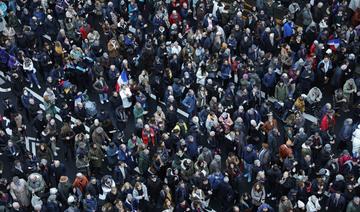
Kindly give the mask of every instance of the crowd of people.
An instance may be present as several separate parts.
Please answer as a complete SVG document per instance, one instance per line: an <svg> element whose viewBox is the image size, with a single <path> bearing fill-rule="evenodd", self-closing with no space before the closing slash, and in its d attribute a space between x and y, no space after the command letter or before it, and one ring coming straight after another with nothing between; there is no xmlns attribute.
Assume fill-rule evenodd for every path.
<svg viewBox="0 0 360 212"><path fill-rule="evenodd" d="M335 211L360 212L360 128L358 124L360 109L360 71L360 0L337 0L283 1L261 0L252 1L190 0L0 0L0 67L3 79L11 84L10 95L3 99L0 133L1 158L0 169L0 211L75 212L156 211L171 212L192 211L297 212ZM35 137L36 151L29 151L29 137ZM75 164L75 171L67 164Z"/></svg>

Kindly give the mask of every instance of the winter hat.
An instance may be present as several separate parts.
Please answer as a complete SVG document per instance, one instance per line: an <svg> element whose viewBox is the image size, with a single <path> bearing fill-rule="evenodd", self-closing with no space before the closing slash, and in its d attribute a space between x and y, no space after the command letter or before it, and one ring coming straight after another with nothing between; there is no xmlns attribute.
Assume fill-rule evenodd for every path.
<svg viewBox="0 0 360 212"><path fill-rule="evenodd" d="M46 164L47 166L47 160L45 159L41 159L40 164L45 166Z"/></svg>
<svg viewBox="0 0 360 212"><path fill-rule="evenodd" d="M184 146L185 144L186 146L186 141L183 139L180 140L180 145Z"/></svg>
<svg viewBox="0 0 360 212"><path fill-rule="evenodd" d="M320 21L319 26L321 29L324 29L328 27L328 26L325 21L324 19Z"/></svg>
<svg viewBox="0 0 360 212"><path fill-rule="evenodd" d="M69 205L75 202L75 197L71 195L70 195L67 200L67 202Z"/></svg>
<svg viewBox="0 0 360 212"><path fill-rule="evenodd" d="M61 176L59 180L59 182L63 183L68 182L68 177L66 176Z"/></svg>
<svg viewBox="0 0 360 212"><path fill-rule="evenodd" d="M100 134L104 132L103 128L101 127L97 127L99 128L96 128L95 132L98 134Z"/></svg>
<svg viewBox="0 0 360 212"><path fill-rule="evenodd" d="M215 161L221 161L221 156L219 155L215 155L215 158L214 156Z"/></svg>
<svg viewBox="0 0 360 212"><path fill-rule="evenodd" d="M318 174L322 176L326 174L326 169L323 168L319 170Z"/></svg>
<svg viewBox="0 0 360 212"><path fill-rule="evenodd" d="M324 147L324 149L326 152L330 152L331 150L331 145L330 144L326 144Z"/></svg>
<svg viewBox="0 0 360 212"><path fill-rule="evenodd" d="M54 188L50 188L50 194L56 194L58 192L57 188L53 187Z"/></svg>
<svg viewBox="0 0 360 212"><path fill-rule="evenodd" d="M109 57L108 53L106 52L104 52L102 56L106 59L110 58Z"/></svg>
<svg viewBox="0 0 360 212"><path fill-rule="evenodd" d="M56 201L57 197L55 194L51 194L50 196L49 194L48 201L49 202L51 202Z"/></svg>
<svg viewBox="0 0 360 212"><path fill-rule="evenodd" d="M340 174L338 174L337 176L336 174L335 181L344 181L344 176Z"/></svg>
<svg viewBox="0 0 360 212"><path fill-rule="evenodd" d="M356 55L352 53L350 55L349 53L348 59L353 60L357 57L354 56Z"/></svg>
<svg viewBox="0 0 360 212"><path fill-rule="evenodd" d="M255 120L251 120L250 123L252 126L256 126L257 124Z"/></svg>
<svg viewBox="0 0 360 212"><path fill-rule="evenodd" d="M250 152L251 151L253 150L253 146L254 145L251 144L247 145L246 150Z"/></svg>

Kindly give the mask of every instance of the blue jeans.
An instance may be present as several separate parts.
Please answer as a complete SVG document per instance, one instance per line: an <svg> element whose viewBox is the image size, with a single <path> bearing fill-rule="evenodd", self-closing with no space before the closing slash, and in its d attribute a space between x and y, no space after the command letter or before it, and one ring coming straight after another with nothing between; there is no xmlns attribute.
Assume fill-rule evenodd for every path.
<svg viewBox="0 0 360 212"><path fill-rule="evenodd" d="M252 177L251 175L252 171L252 166L254 165L244 162L244 167L246 172L247 173L243 175L246 177L247 177L249 183L251 181Z"/></svg>
<svg viewBox="0 0 360 212"><path fill-rule="evenodd" d="M11 0L8 2L8 6L11 11L16 12L16 0Z"/></svg>
<svg viewBox="0 0 360 212"><path fill-rule="evenodd" d="M106 93L100 93L99 96L101 102L103 102L107 100L108 100L108 94Z"/></svg>
<svg viewBox="0 0 360 212"><path fill-rule="evenodd" d="M31 72L27 72L27 76L28 80L31 84L34 84L38 86L39 84L39 82L35 73Z"/></svg>

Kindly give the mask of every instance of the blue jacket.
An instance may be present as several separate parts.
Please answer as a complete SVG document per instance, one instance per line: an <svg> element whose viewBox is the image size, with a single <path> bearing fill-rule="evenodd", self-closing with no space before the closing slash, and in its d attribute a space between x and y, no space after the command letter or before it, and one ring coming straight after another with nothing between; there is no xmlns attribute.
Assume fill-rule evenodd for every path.
<svg viewBox="0 0 360 212"><path fill-rule="evenodd" d="M114 165L117 163L117 157L115 157L117 154L118 148L116 146L112 147L109 146L109 147L106 151L108 163Z"/></svg>
<svg viewBox="0 0 360 212"><path fill-rule="evenodd" d="M283 27L284 35L285 39L287 37L289 37L293 35L293 27L292 23L288 22L286 22Z"/></svg>
<svg viewBox="0 0 360 212"><path fill-rule="evenodd" d="M84 207L84 211L88 212L97 211L97 203L95 199L93 198L87 199L89 198L85 198L85 200L83 202Z"/></svg>
<svg viewBox="0 0 360 212"><path fill-rule="evenodd" d="M221 67L221 78L224 79L229 79L231 75L231 67L228 63L228 65L223 64Z"/></svg>
<svg viewBox="0 0 360 212"><path fill-rule="evenodd" d="M130 5L129 3L128 8L129 17L136 17L138 12L138 7L136 7L131 4Z"/></svg>
<svg viewBox="0 0 360 212"><path fill-rule="evenodd" d="M189 140L187 143L187 151L188 155L192 158L194 158L198 156L198 146L196 142L197 141L190 142Z"/></svg>
<svg viewBox="0 0 360 212"><path fill-rule="evenodd" d="M27 109L31 106L29 104L29 100L31 97L30 93L29 95L23 95L21 96L21 100L23 107L25 107Z"/></svg>
<svg viewBox="0 0 360 212"><path fill-rule="evenodd" d="M116 76L119 72L120 73L118 69L119 68L115 68L115 70L113 71L109 70L108 73L108 78L111 80L116 80L119 78Z"/></svg>
<svg viewBox="0 0 360 212"><path fill-rule="evenodd" d="M177 83L173 83L173 85L172 85L174 97L180 97L182 94L182 87L181 85Z"/></svg>
<svg viewBox="0 0 360 212"><path fill-rule="evenodd" d="M218 188L220 184L221 183L223 182L223 178L224 178L223 174L220 172L216 172L208 176L208 179L212 189L214 190Z"/></svg>
<svg viewBox="0 0 360 212"><path fill-rule="evenodd" d="M164 21L160 18L158 18L155 16L152 21L152 23L154 27L154 29L158 29L160 26L165 24Z"/></svg>
<svg viewBox="0 0 360 212"><path fill-rule="evenodd" d="M276 73L274 72L270 73L272 74L267 73L264 75L263 80L262 79L264 85L268 88L274 87L276 84Z"/></svg>
<svg viewBox="0 0 360 212"><path fill-rule="evenodd" d="M246 147L243 153L243 158L245 162L249 164L253 164L254 162L257 158L257 156L255 150L253 150L253 147L251 151L247 151L247 149ZM250 144L248 145L249 146L251 145L252 148L252 145Z"/></svg>
<svg viewBox="0 0 360 212"><path fill-rule="evenodd" d="M186 107L186 108L187 113L191 113L190 114L195 110L196 106L196 100L195 96L191 95L186 95L186 96L182 102L182 105Z"/></svg>
<svg viewBox="0 0 360 212"><path fill-rule="evenodd" d="M124 42L126 46L133 46L134 44L134 42L132 38L130 38L127 34L124 38Z"/></svg>

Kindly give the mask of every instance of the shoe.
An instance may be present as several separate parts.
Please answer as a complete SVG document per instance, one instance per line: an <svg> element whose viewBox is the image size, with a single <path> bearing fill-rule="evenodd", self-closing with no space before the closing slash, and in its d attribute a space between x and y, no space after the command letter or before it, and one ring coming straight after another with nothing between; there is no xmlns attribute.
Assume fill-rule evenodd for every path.
<svg viewBox="0 0 360 212"><path fill-rule="evenodd" d="M30 84L30 88L33 88L33 84Z"/></svg>
<svg viewBox="0 0 360 212"><path fill-rule="evenodd" d="M100 101L101 104L104 104L104 101Z"/></svg>
<svg viewBox="0 0 360 212"><path fill-rule="evenodd" d="M60 150L60 147L56 147L56 150Z"/></svg>
<svg viewBox="0 0 360 212"><path fill-rule="evenodd" d="M57 156L59 155L55 152L53 153L56 158Z"/></svg>
<svg viewBox="0 0 360 212"><path fill-rule="evenodd" d="M108 103L109 101L110 100L106 100L104 101Z"/></svg>
<svg viewBox="0 0 360 212"><path fill-rule="evenodd" d="M36 86L39 88L37 89L41 89L41 86L40 85Z"/></svg>

